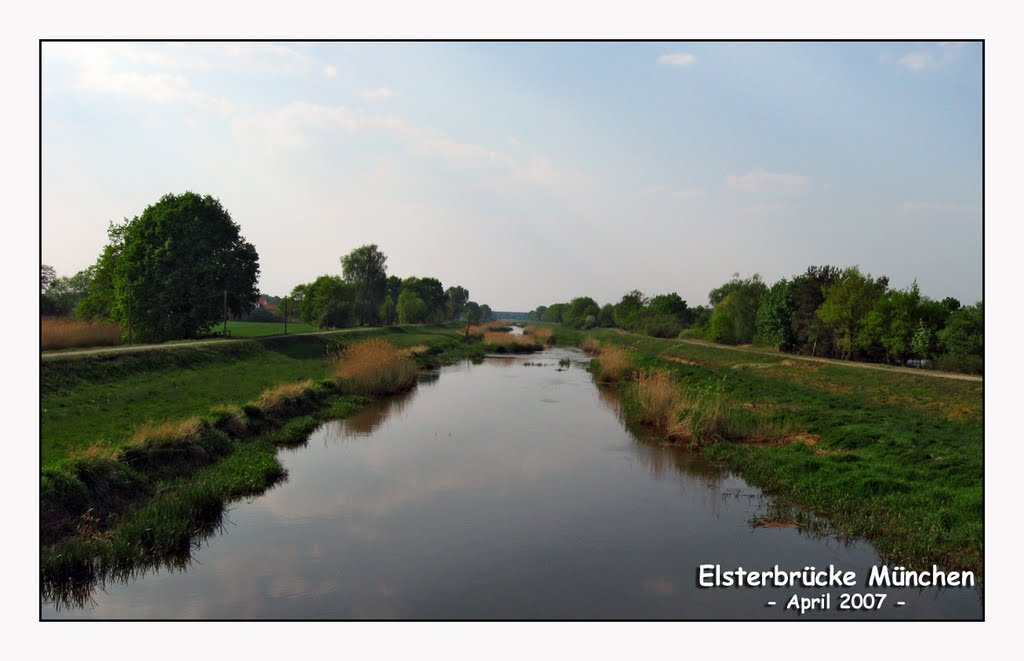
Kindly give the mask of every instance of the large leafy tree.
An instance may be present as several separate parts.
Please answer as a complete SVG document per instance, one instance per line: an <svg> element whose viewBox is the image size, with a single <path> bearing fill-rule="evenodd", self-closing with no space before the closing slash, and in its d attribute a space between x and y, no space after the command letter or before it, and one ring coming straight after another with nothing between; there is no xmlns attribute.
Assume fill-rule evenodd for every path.
<svg viewBox="0 0 1024 661"><path fill-rule="evenodd" d="M600 307L592 298L584 296L572 299L564 313L562 321L567 326L578 328L593 328L597 323L597 318L600 312Z"/></svg>
<svg viewBox="0 0 1024 661"><path fill-rule="evenodd" d="M453 319L461 319L463 310L469 299L469 294L468 290L460 286L451 286L445 292L447 300L448 310L448 318Z"/></svg>
<svg viewBox="0 0 1024 661"><path fill-rule="evenodd" d="M835 343L841 358L850 358L858 346L859 337L869 314L878 299L887 291L888 279L883 276L876 280L861 273L857 266L846 268L832 285L825 288L825 299L817 313L818 317L832 330Z"/></svg>
<svg viewBox="0 0 1024 661"><path fill-rule="evenodd" d="M379 309L387 293L386 257L375 244L368 244L355 249L341 259L344 280L353 287L353 314L356 324L371 324L377 321Z"/></svg>
<svg viewBox="0 0 1024 661"><path fill-rule="evenodd" d="M94 280L109 286L110 302L100 301L96 307L101 309L109 303L105 314L125 327L130 323L138 339L153 341L195 337L207 331L224 318L225 304L229 313L237 315L248 313L258 300L257 282L259 273L257 250L241 236L240 229L216 198L187 192L180 195L167 194L139 216L109 231L112 242L101 255Z"/></svg>
<svg viewBox="0 0 1024 661"><path fill-rule="evenodd" d="M713 341L733 344L748 343L752 342L756 333L757 314L762 300L768 289L757 273L746 279L742 279L735 273L732 279L709 293L709 299L714 307L706 333L707 338Z"/></svg>
<svg viewBox="0 0 1024 661"><path fill-rule="evenodd" d="M318 327L344 328L354 324L354 287L336 275L323 275L303 287L303 298L301 304L301 314L303 321Z"/></svg>
<svg viewBox="0 0 1024 661"><path fill-rule="evenodd" d="M794 350L796 342L790 321L793 312L792 295L793 283L784 278L774 284L764 295L756 315L757 338L761 342L773 345L784 351Z"/></svg>

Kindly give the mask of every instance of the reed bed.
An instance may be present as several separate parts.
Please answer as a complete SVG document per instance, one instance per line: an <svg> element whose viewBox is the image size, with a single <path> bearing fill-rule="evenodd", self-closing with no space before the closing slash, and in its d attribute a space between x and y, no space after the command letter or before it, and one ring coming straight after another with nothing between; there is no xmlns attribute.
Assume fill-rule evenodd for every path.
<svg viewBox="0 0 1024 661"><path fill-rule="evenodd" d="M608 346L603 348L593 362L596 367L595 373L599 381L608 383L620 381L629 377L633 370L633 363L627 351L615 346Z"/></svg>
<svg viewBox="0 0 1024 661"><path fill-rule="evenodd" d="M637 372L631 391L638 421L654 428L670 440L687 442L692 445L701 445L731 437L731 408L725 400L720 382L716 387L682 387L667 370L650 369Z"/></svg>
<svg viewBox="0 0 1024 661"><path fill-rule="evenodd" d="M543 349L543 345L533 336L523 335L515 335L503 332L486 332L483 336L483 343L486 349L499 352L520 353L535 351Z"/></svg>
<svg viewBox="0 0 1024 661"><path fill-rule="evenodd" d="M601 352L601 344L597 339L591 336L587 336L581 344L581 349L586 353L593 355L599 355Z"/></svg>
<svg viewBox="0 0 1024 661"><path fill-rule="evenodd" d="M379 395L395 393L411 388L417 381L418 367L407 352L382 339L370 339L350 346L341 353L332 357L334 377L350 392L368 395Z"/></svg>
<svg viewBox="0 0 1024 661"><path fill-rule="evenodd" d="M548 327L540 327L531 325L524 328L523 334L532 336L545 345L550 344L553 333L552 329Z"/></svg>
<svg viewBox="0 0 1024 661"><path fill-rule="evenodd" d="M191 417L187 419L160 423L146 422L137 427L130 441L130 445L147 445L174 442L197 436L201 429L202 423L198 417Z"/></svg>
<svg viewBox="0 0 1024 661"><path fill-rule="evenodd" d="M116 345L121 343L121 329L119 325L99 322L90 322L67 318L47 317L41 320L42 349L47 350L80 347L86 347Z"/></svg>

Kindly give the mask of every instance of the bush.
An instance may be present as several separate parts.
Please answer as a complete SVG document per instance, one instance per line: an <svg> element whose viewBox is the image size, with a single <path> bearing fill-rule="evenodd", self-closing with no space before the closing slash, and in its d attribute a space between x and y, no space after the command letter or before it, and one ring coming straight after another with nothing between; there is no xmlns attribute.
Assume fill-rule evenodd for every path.
<svg viewBox="0 0 1024 661"><path fill-rule="evenodd" d="M352 345L332 358L334 376L347 391L358 394L373 395L391 394L409 389L417 382L418 367L405 351L400 350L390 343L381 339L371 339Z"/></svg>

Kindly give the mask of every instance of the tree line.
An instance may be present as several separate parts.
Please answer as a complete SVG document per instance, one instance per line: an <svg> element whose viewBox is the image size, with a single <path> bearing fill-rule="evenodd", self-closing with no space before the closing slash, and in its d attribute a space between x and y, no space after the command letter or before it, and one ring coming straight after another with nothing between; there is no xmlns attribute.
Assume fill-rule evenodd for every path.
<svg viewBox="0 0 1024 661"><path fill-rule="evenodd" d="M108 227L108 242L93 265L71 276L59 277L52 266L41 265L40 311L42 316L73 316L83 320L116 323L140 341L156 342L199 337L227 318L249 318L258 306L259 257L255 247L242 236L239 227L216 198L189 192L179 195L167 194L140 215ZM474 322L493 318L489 307L469 300L469 291L458 285L444 289L440 281L432 277L400 279L386 274L386 256L374 245L363 245L341 258L341 274L326 274L309 283L298 286L285 298L269 297L282 315L285 309L319 328L401 323L433 323L457 319Z"/></svg>
<svg viewBox="0 0 1024 661"><path fill-rule="evenodd" d="M873 278L856 267L811 266L803 273L768 285L756 274L745 279L736 274L727 282L709 292L709 306L690 307L675 292L649 298L637 290L626 293L618 303L599 306L591 297L577 297L568 302L539 307L529 313L531 319L560 323L575 328L616 327L657 337L694 337L732 345L752 343L798 354L905 365L930 366L956 371L979 372L983 369L983 302L965 305L951 296L937 301L922 295L916 281L907 289L890 289L888 277Z"/></svg>

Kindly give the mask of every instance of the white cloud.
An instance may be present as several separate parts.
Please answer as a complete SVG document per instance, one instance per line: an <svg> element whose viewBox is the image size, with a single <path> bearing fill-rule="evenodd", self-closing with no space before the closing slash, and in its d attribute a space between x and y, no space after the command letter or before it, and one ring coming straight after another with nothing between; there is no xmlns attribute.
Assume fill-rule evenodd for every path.
<svg viewBox="0 0 1024 661"><path fill-rule="evenodd" d="M397 93L386 87L383 87L371 90L366 90L360 93L360 97L365 101L381 101L391 99L397 96Z"/></svg>
<svg viewBox="0 0 1024 661"><path fill-rule="evenodd" d="M803 192L810 180L809 176L793 174L768 172L762 169L755 169L744 175L728 175L727 180L728 186L746 193L794 195Z"/></svg>
<svg viewBox="0 0 1024 661"><path fill-rule="evenodd" d="M337 74L337 69L334 65L329 65L324 68L324 76L328 78L334 78Z"/></svg>
<svg viewBox="0 0 1024 661"><path fill-rule="evenodd" d="M659 56L657 61L661 64L679 67L682 67L690 65L694 63L696 58L692 53L672 53Z"/></svg>
<svg viewBox="0 0 1024 661"><path fill-rule="evenodd" d="M921 48L906 54L897 61L909 71L917 72L927 69L938 68L951 62L959 56L965 44L956 42L947 42Z"/></svg>
<svg viewBox="0 0 1024 661"><path fill-rule="evenodd" d="M235 105L225 98L212 96L193 89L185 76L177 74L156 73L152 74L130 73L116 73L100 69L90 69L82 72L76 84L77 89L98 91L133 96L140 96L158 102L187 102L211 109L222 115L228 115L235 111Z"/></svg>

